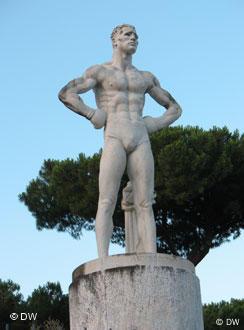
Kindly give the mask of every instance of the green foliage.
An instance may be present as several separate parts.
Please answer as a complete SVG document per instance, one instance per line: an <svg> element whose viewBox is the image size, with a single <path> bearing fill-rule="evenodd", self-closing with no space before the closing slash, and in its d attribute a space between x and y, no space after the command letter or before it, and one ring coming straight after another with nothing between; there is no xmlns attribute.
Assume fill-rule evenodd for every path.
<svg viewBox="0 0 244 330"><path fill-rule="evenodd" d="M38 314L37 321L38 326L42 324L48 320L58 320L62 322L67 329L69 325L68 304L68 296L63 294L59 281L58 283L47 282L45 286L40 286L34 290L32 294L27 300L27 304L29 312Z"/></svg>
<svg viewBox="0 0 244 330"><path fill-rule="evenodd" d="M59 231L67 231L75 238L79 237L83 228L89 229L93 229L93 222L96 212L93 201L98 199L98 195L97 180L99 172L99 164L100 154L96 154L92 157L87 158L81 153L76 161L69 159L63 161L51 160L46 160L43 165L36 180L32 180L28 186L26 193L20 194L20 200L24 202L37 220L37 229L41 229L46 228L51 229L55 228Z"/></svg>
<svg viewBox="0 0 244 330"><path fill-rule="evenodd" d="M46 321L45 321L43 325L44 325L44 330L65 330L62 324L59 320L54 320L50 319Z"/></svg>
<svg viewBox="0 0 244 330"><path fill-rule="evenodd" d="M157 224L157 233L160 252L166 252L187 257L196 265L208 252L210 248L216 247L229 240L231 236L236 239L240 234L240 229L244 227L243 215L244 207L244 138L239 136L238 132L230 133L227 128L214 128L208 131L197 128L188 127L184 128L178 127L161 131L152 137L152 146L155 157L157 202L155 206L155 213Z"/></svg>
<svg viewBox="0 0 244 330"><path fill-rule="evenodd" d="M226 128L214 128L208 131L195 127L175 127L162 130L151 137L152 148L155 160L155 188L157 196L154 210L157 228L157 236L158 252L167 253L186 257L196 265L200 262L210 249L218 246L232 238L236 238L240 235L240 231L244 226L243 216L244 212L244 137L237 132L232 133ZM98 180L100 152L90 157L81 154L77 160L67 159L63 161L53 160L45 160L38 177L30 182L26 190L19 197L36 218L38 230L46 228L69 232L74 238L79 238L83 229L93 230L98 198ZM121 191L127 180L126 174L122 179L121 187L114 215L114 229L112 242L124 245L124 216L120 206L121 200Z"/></svg>
<svg viewBox="0 0 244 330"><path fill-rule="evenodd" d="M5 329L6 324L10 324L12 330L23 330L30 329L32 321L27 320L25 321L18 319L14 321L11 321L10 316L11 313L16 313L20 316L20 313L28 313L33 314L37 313L35 324L35 329L45 330L46 329L55 329L60 330L65 329L69 329L69 318L68 295L63 294L60 284L58 283L47 282L44 286L40 286L34 290L30 297L25 302L20 291L20 286L12 281L11 280L3 281L0 278L0 330Z"/></svg>
<svg viewBox="0 0 244 330"><path fill-rule="evenodd" d="M221 301L220 303L215 303L207 304L203 306L204 321L204 330L226 330L235 328L238 329L243 329L244 323L244 299L240 300L236 299L231 299L230 302ZM215 323L217 319L223 320L223 325L220 326ZM231 320L236 320L240 323L235 325L234 326L233 322L231 327Z"/></svg>
<svg viewBox="0 0 244 330"><path fill-rule="evenodd" d="M1 329L5 327L3 326L8 323L9 325L11 322L10 317L9 317L11 313L17 313L24 307L24 303L22 294L20 292L20 286L12 281L11 280L3 281L0 278L0 325Z"/></svg>

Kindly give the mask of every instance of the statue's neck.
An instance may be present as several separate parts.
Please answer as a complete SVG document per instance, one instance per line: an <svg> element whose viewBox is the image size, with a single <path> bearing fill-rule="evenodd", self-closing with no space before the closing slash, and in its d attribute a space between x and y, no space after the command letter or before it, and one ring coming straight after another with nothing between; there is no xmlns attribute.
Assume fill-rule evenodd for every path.
<svg viewBox="0 0 244 330"><path fill-rule="evenodd" d="M112 60L112 65L124 71L132 66L132 55L130 54L123 53L115 49L113 53Z"/></svg>

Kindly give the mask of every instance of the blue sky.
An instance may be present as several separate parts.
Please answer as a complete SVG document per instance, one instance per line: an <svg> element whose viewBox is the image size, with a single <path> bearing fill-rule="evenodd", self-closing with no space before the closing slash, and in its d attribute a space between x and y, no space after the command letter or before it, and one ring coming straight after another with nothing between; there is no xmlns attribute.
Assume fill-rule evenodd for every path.
<svg viewBox="0 0 244 330"><path fill-rule="evenodd" d="M80 264L97 257L94 233L84 232L81 240L75 241L67 234L54 231L36 231L35 220L24 205L18 201L18 194L24 191L29 181L36 177L44 159L76 158L80 152L92 154L100 149L103 143L102 131L94 130L89 122L67 110L57 99L58 90L70 80L81 75L88 66L110 60L112 50L109 36L114 26L123 23L129 23L136 26L139 37L139 46L134 58L134 65L141 69L153 72L158 78L164 88L171 92L183 108L183 114L176 124L198 126L208 129L214 126L222 127L226 125L229 129L244 132L243 108L244 100L244 43L243 37L244 25L244 3L240 0L190 1L174 0L145 2L124 0L123 2L107 1L33 1L29 0L15 1L2 0L0 5L1 103L0 139L2 160L0 164L1 185L0 252L0 279L10 278L21 285L21 290L26 297L39 285L51 281L60 281L63 289L67 293L72 270ZM202 298L203 302L226 300L232 298L243 298L244 258L244 234L236 240L210 252L196 269L201 282ZM154 102L147 98L145 108L145 114L157 115L163 110ZM92 106L96 106L91 92L83 99ZM111 253L122 253L122 249L112 246Z"/></svg>

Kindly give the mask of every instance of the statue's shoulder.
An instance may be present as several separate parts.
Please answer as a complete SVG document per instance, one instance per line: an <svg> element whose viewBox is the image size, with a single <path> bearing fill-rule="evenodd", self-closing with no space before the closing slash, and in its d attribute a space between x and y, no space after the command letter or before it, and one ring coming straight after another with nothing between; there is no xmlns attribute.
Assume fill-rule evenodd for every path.
<svg viewBox="0 0 244 330"><path fill-rule="evenodd" d="M148 87L149 89L154 87L155 86L160 86L160 84L158 80L155 75L148 71L141 71L141 72L148 84Z"/></svg>
<svg viewBox="0 0 244 330"><path fill-rule="evenodd" d="M140 72L143 77L145 82L146 82L147 88L148 91L155 86L155 77L151 72L147 71L140 71Z"/></svg>
<svg viewBox="0 0 244 330"><path fill-rule="evenodd" d="M103 69L103 65L99 64L96 64L88 68L85 72L85 76L91 78L97 78L100 73L105 69Z"/></svg>
<svg viewBox="0 0 244 330"><path fill-rule="evenodd" d="M141 70L140 72L146 79L153 80L155 77L151 72L147 71L143 71Z"/></svg>

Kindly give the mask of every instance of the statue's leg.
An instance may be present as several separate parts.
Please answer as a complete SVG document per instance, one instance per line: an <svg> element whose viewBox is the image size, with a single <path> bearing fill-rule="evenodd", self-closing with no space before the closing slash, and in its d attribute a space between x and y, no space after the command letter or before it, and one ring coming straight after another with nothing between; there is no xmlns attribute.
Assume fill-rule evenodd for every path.
<svg viewBox="0 0 244 330"><path fill-rule="evenodd" d="M127 169L131 183L132 181L134 202L136 209L137 220L139 237L143 243L144 252L152 253L156 253L156 228L154 216L152 207L154 192L154 162L152 153L150 143L146 142L146 143L141 144L129 155Z"/></svg>
<svg viewBox="0 0 244 330"><path fill-rule="evenodd" d="M113 228L113 223L112 218L116 203L117 199L117 196L120 185L121 178L124 172L126 164L126 153L123 147L121 142L117 139L113 138L106 138L104 147L100 163L99 182L99 197L98 208L96 218L96 234L98 253L99 258L100 257L108 256L109 244L112 234Z"/></svg>

